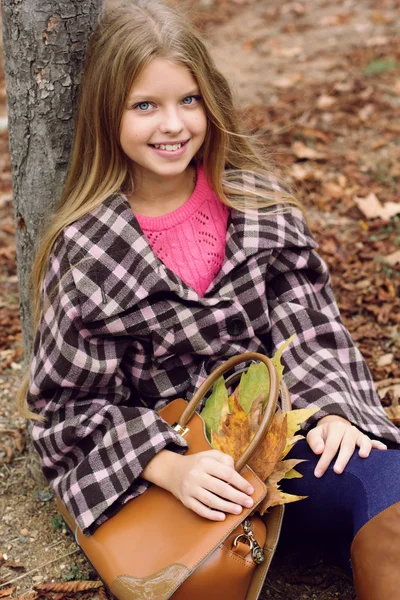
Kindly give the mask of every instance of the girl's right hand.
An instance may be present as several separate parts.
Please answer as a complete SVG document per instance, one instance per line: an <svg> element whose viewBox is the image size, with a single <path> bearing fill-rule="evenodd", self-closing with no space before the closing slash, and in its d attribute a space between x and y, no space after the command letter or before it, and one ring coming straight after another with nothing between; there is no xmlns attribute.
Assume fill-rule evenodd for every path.
<svg viewBox="0 0 400 600"><path fill-rule="evenodd" d="M243 506L250 507L255 503L248 494L254 493L254 489L234 468L234 461L232 457L217 450L210 450L190 455L176 455L179 459L169 481L168 490L186 506L201 516L214 521L223 521L226 517L225 513L240 514Z"/></svg>

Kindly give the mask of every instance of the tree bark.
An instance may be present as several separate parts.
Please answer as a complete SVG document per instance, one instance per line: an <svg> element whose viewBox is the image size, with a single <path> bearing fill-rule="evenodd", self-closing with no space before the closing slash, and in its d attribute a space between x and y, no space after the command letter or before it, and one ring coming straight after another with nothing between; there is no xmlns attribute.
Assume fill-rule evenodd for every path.
<svg viewBox="0 0 400 600"><path fill-rule="evenodd" d="M103 0L2 0L3 32L13 191L17 236L17 256L20 302L20 312L25 354L27 357L32 346L32 319L30 314L28 280L37 237L60 194L66 174L71 146L73 129L73 120L78 88L87 41L103 6Z"/></svg>
<svg viewBox="0 0 400 600"><path fill-rule="evenodd" d="M74 115L80 78L87 41L103 8L104 0L2 0L3 33L13 194L16 225L17 264L18 270L20 313L25 358L29 357L33 342L33 325L29 297L30 292L28 281L38 237L61 192L67 170L72 140ZM41 472L28 435L30 471L37 481L43 483Z"/></svg>

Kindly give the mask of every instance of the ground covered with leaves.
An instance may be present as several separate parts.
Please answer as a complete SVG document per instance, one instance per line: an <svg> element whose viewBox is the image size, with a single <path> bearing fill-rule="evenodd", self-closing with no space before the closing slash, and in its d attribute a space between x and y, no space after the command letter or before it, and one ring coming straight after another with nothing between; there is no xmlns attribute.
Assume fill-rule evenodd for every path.
<svg viewBox="0 0 400 600"><path fill-rule="evenodd" d="M186 3L191 17L206 35L214 58L233 86L243 122L266 147L268 154L303 202L321 254L330 266L333 286L344 321L370 367L383 405L398 419L400 387L400 125L397 118L400 106L400 37L398 27L400 9L397 0L296 0L191 0ZM33 591L33 586L48 582L96 579L65 530L54 508L51 493L27 475L27 455L24 449L25 424L14 409L15 392L21 378L22 346L19 315L14 222L6 122L4 76L2 69L0 76L0 597L45 596L51 599L92 595L95 590L77 592L76 588ZM315 548L300 551L294 545L285 545L277 554L262 593L262 599L350 600L355 597L350 577Z"/></svg>

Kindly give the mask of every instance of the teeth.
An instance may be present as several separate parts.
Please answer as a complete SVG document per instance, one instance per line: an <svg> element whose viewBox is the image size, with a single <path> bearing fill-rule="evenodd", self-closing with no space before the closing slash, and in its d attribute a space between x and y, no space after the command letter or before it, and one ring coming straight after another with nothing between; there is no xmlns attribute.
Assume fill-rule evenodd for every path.
<svg viewBox="0 0 400 600"><path fill-rule="evenodd" d="M175 144L171 145L172 144L165 144L167 145L162 144L158 145L154 144L154 146L157 150L158 149L170 151L175 151L181 148L182 146L182 144L180 142L179 144Z"/></svg>

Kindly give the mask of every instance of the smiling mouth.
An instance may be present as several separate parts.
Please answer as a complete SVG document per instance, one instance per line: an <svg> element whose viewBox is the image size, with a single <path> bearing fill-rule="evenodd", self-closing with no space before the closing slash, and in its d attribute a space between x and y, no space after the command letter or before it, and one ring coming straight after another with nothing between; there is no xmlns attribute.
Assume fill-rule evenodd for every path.
<svg viewBox="0 0 400 600"><path fill-rule="evenodd" d="M182 146L186 145L189 140L186 140L188 141L169 144L151 144L149 145L157 149L168 151L175 151L179 150Z"/></svg>

